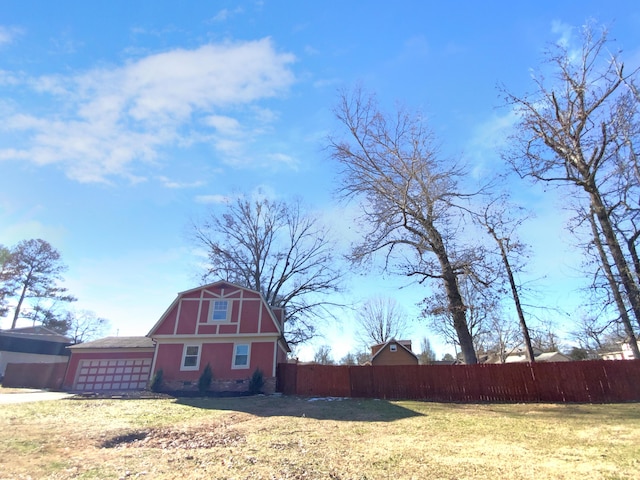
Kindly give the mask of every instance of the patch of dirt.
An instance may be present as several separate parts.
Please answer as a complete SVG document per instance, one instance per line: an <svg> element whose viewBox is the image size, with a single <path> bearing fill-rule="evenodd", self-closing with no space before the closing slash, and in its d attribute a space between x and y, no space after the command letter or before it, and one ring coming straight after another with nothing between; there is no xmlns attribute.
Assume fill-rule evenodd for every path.
<svg viewBox="0 0 640 480"><path fill-rule="evenodd" d="M218 423L178 428L172 426L135 430L130 430L102 440L98 445L102 448L114 448L119 449L123 448L140 447L168 449L197 449L235 446L246 442L246 436L230 426L228 422L222 421ZM235 414L230 420L237 420Z"/></svg>
<svg viewBox="0 0 640 480"><path fill-rule="evenodd" d="M167 449L196 449L235 446L246 441L245 436L234 429L212 430L206 427L200 427L178 430L169 427L144 430L132 431L117 435L101 442L100 447L105 448L120 448L141 447Z"/></svg>

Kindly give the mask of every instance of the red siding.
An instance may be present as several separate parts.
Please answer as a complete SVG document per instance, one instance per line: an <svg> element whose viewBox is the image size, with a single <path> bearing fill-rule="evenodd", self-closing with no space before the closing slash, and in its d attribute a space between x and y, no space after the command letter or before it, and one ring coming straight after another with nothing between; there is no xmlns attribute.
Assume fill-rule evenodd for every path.
<svg viewBox="0 0 640 480"><path fill-rule="evenodd" d="M194 372L180 372L180 366L182 361L183 349L183 344L157 344L156 363L153 371L163 370L163 378L167 379L167 380L180 378L182 374L188 373L190 374ZM198 372L196 372L196 379Z"/></svg>
<svg viewBox="0 0 640 480"><path fill-rule="evenodd" d="M241 300L231 301L231 313L229 318L231 322L236 323L239 321L241 309L241 303L243 308L246 304L246 302L242 302Z"/></svg>
<svg viewBox="0 0 640 480"><path fill-rule="evenodd" d="M177 312L177 308L178 302L167 314L164 320L158 327L155 333L161 335L169 335L174 333Z"/></svg>
<svg viewBox="0 0 640 480"><path fill-rule="evenodd" d="M220 379L227 379L244 378L247 376L235 376L231 368L233 352L233 343L217 343L213 344L207 344L203 345L203 349L200 366L202 371L208 362L211 365L214 377Z"/></svg>
<svg viewBox="0 0 640 480"><path fill-rule="evenodd" d="M261 333L275 333L278 331L276 326L270 314L269 310L266 306L261 304L262 306L262 316Z"/></svg>
<svg viewBox="0 0 640 480"><path fill-rule="evenodd" d="M218 325L212 324L201 324L199 325L198 326L198 332L196 332L200 335L216 335L218 331Z"/></svg>
<svg viewBox="0 0 640 480"><path fill-rule="evenodd" d="M196 298L200 298L201 294L201 290L196 290L196 291L185 293L182 296L182 298L191 298L189 299Z"/></svg>
<svg viewBox="0 0 640 480"><path fill-rule="evenodd" d="M182 300L180 303L180 317L179 315L177 334L195 334L196 328L198 310L200 302L196 301Z"/></svg>
<svg viewBox="0 0 640 480"><path fill-rule="evenodd" d="M250 368L233 369L232 366L235 343L242 343L242 341L223 343L203 343L199 367L197 371L191 370L184 371L180 370L183 352L183 344L161 344L157 345L158 352L156 360L155 371L163 369L163 378L167 381L197 381L206 364L210 364L215 379L221 380L228 379L247 379L256 368L260 368L266 377L273 376L274 342L251 342L250 357Z"/></svg>
<svg viewBox="0 0 640 480"><path fill-rule="evenodd" d="M249 374L252 374L255 369L260 368L265 376L269 377L274 375L273 371L274 353L274 342L253 342L251 345L251 352Z"/></svg>
<svg viewBox="0 0 640 480"><path fill-rule="evenodd" d="M230 334L234 335L238 333L238 328L237 324L230 325L226 324L228 325L220 325L219 328L218 333L222 335L226 335Z"/></svg>
<svg viewBox="0 0 640 480"><path fill-rule="evenodd" d="M204 300L200 303L202 304L200 312L200 316L198 322L199 323L207 323L211 309L211 301Z"/></svg>

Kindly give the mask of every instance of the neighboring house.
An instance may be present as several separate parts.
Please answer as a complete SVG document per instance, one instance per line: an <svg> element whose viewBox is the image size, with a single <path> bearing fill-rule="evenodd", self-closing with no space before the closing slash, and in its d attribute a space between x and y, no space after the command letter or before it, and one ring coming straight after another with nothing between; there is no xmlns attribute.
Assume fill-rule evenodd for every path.
<svg viewBox="0 0 640 480"><path fill-rule="evenodd" d="M481 363L524 363L528 361L527 357L523 349L518 349L509 353L505 357L503 362L498 354L488 354L481 359ZM542 352L541 350L534 347L533 350L535 362L568 362L573 360L566 355L556 351L550 352Z"/></svg>
<svg viewBox="0 0 640 480"><path fill-rule="evenodd" d="M410 340L396 340L392 338L385 343L375 345L371 347L371 358L370 363L375 366L382 365L416 365L419 363L419 359L416 354L412 352Z"/></svg>
<svg viewBox="0 0 640 480"><path fill-rule="evenodd" d="M633 353L631 349L631 345L630 341L621 343L621 350L613 351L601 354L601 358L605 360L630 360L634 359ZM640 348L640 341L638 344Z"/></svg>
<svg viewBox="0 0 640 480"><path fill-rule="evenodd" d="M4 376L7 364L12 363L56 363L67 362L69 358L69 352L66 347L72 345L72 340L56 332L41 326L35 326L8 330L0 330L0 377Z"/></svg>
<svg viewBox="0 0 640 480"><path fill-rule="evenodd" d="M266 393L275 391L276 364L285 362L289 348L283 336L284 311L269 306L259 292L226 282L218 282L181 292L145 337L125 337L120 343L117 336L71 347L72 354L64 385L67 389L89 391L143 389L156 372L162 371L164 390L195 389L202 372L208 363L213 371L212 391L243 391L248 389L248 380L258 368L263 372Z"/></svg>

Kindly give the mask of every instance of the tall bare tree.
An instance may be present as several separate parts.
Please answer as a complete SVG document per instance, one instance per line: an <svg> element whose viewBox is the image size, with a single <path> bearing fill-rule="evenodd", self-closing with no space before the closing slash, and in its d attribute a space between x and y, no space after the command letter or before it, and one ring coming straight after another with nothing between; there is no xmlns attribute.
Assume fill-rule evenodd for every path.
<svg viewBox="0 0 640 480"><path fill-rule="evenodd" d="M331 348L327 345L319 346L314 355L314 359L313 361L319 364L326 365L332 365L335 363L333 359L332 354Z"/></svg>
<svg viewBox="0 0 640 480"><path fill-rule="evenodd" d="M400 339L406 334L408 327L409 319L406 312L398 303L394 298L374 297L367 300L356 312L356 321L359 327L358 332L364 347L369 347L373 344L382 344L393 338Z"/></svg>
<svg viewBox="0 0 640 480"><path fill-rule="evenodd" d="M66 302L75 301L75 298L67 293L67 289L59 286L58 282L62 280L62 272L66 271L66 266L62 263L60 253L47 242L41 239L32 239L19 242L11 251L10 258L3 277L3 287L7 297L17 298L11 328L14 329L22 313L26 302L33 302L32 308L23 316L37 320L38 316L44 314L46 309L42 302Z"/></svg>
<svg viewBox="0 0 640 480"><path fill-rule="evenodd" d="M460 275L457 280L458 288L466 309L466 320L476 355L487 348L486 339L490 332L493 319L500 315L499 304L499 298L494 289L483 283L477 282L475 277L470 275ZM459 339L454 324L455 319L450 310L447 297L442 286L436 285L434 292L422 302L423 309L422 314L426 318L429 329L454 347L457 351L460 346Z"/></svg>
<svg viewBox="0 0 640 480"><path fill-rule="evenodd" d="M425 365L433 364L436 360L436 355L434 351L428 338L424 336L421 341L420 347L421 351L418 355L419 360L420 364Z"/></svg>
<svg viewBox="0 0 640 480"><path fill-rule="evenodd" d="M535 362L535 357L521 299L520 286L516 279L517 268L514 262L524 254L524 245L518 241L515 231L522 221L510 218L507 213L515 209L509 205L503 195L491 200L480 213L474 216L479 223L484 227L496 245L501 263L503 275L506 279L519 322L528 362ZM505 351L503 338L499 342L501 352Z"/></svg>
<svg viewBox="0 0 640 480"><path fill-rule="evenodd" d="M270 305L285 309L285 337L290 344L297 345L315 336L315 324L321 313L326 313L328 306L333 305L327 298L328 294L339 291L342 274L338 268L334 254L335 248L329 236L328 229L320 225L317 219L303 213L299 202L272 201L266 198L249 199L241 198L227 205L226 212L221 215L213 213L202 223L193 225L193 232L196 243L205 248L208 256L208 264L204 279L223 279L261 292Z"/></svg>
<svg viewBox="0 0 640 480"><path fill-rule="evenodd" d="M600 270L603 274L609 287L608 292L611 296L618 312L618 317L616 320L621 323L626 333L626 337L634 358L640 359L640 352L638 347L636 335L633 328L633 325L629 316L625 301L618 282L608 259L605 247L602 242L600 233L598 230L598 223L592 208L588 219L593 233L593 244L595 245L598 256L600 260Z"/></svg>
<svg viewBox="0 0 640 480"><path fill-rule="evenodd" d="M623 197L637 202L640 195L640 178L637 174L637 142L640 132L637 89L635 88L638 69L626 74L619 52L610 50L606 31L597 32L590 24L583 28L580 47L573 51L565 44L552 47L547 56L554 80L551 84L541 75L534 79L536 88L534 94L519 96L505 91L507 103L514 107L520 118L513 149L504 156L520 175L537 181L564 187L569 197L578 194L588 207L581 210L593 216L597 227L593 232L594 238L603 246L602 266L610 268L612 276L621 286L624 307L640 326L640 291L638 278L631 260L638 237L630 234L625 242L616 226L616 217Z"/></svg>
<svg viewBox="0 0 640 480"><path fill-rule="evenodd" d="M386 268L417 279L421 283L430 279L441 282L447 299L447 303L465 362L471 364L477 361L466 317L467 308L458 288L458 276L468 273L481 254L478 250L462 245L460 212L455 203L466 197L457 184L464 172L458 165L440 157L432 134L421 117L399 110L395 116L387 116L380 111L374 98L358 90L351 94L343 93L335 114L348 133L345 139L330 139L331 154L341 167L342 179L341 192L346 199L357 198L363 201L362 221L367 230L349 257L356 264L370 260L379 254L384 255Z"/></svg>
<svg viewBox="0 0 640 480"><path fill-rule="evenodd" d="M66 330L63 334L71 338L74 343L81 343L101 337L109 330L110 324L109 320L97 316L94 312L86 310L80 311L68 311L64 318L66 325Z"/></svg>

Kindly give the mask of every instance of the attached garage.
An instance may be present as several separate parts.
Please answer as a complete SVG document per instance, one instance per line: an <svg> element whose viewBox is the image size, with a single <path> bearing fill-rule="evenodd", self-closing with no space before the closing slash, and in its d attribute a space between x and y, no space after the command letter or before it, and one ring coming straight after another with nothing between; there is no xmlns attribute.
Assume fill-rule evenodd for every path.
<svg viewBox="0 0 640 480"><path fill-rule="evenodd" d="M69 390L83 392L140 390L146 387L150 379L154 348L154 342L149 337L109 337L69 347L71 351L71 358L69 362L69 367L65 376L64 388Z"/></svg>
<svg viewBox="0 0 640 480"><path fill-rule="evenodd" d="M76 379L73 385L73 390L84 391L116 390L140 390L145 388L150 377L151 363L151 359L145 358L139 359L131 358L129 359L118 359L104 360L100 359L90 360L80 360L78 366Z"/></svg>

